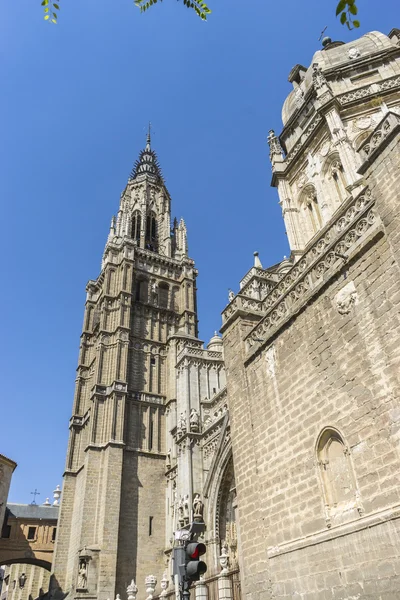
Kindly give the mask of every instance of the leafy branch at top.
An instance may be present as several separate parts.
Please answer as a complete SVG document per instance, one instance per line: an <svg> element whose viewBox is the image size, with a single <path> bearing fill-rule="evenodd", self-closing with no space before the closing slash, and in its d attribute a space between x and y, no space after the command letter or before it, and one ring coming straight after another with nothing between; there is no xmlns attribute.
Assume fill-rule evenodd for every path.
<svg viewBox="0 0 400 600"><path fill-rule="evenodd" d="M336 9L336 16L340 16L340 21L342 25L346 25L350 30L360 26L360 22L352 17L357 16L358 10L355 0L339 0ZM41 4L44 11L44 20L50 23L56 24L60 8L59 3L60 0L42 0ZM207 20L207 16L212 12L203 0L183 0L183 4L188 8L194 10L199 17L203 20ZM134 3L143 13L158 2L158 0L134 0Z"/></svg>
<svg viewBox="0 0 400 600"><path fill-rule="evenodd" d="M53 0L42 0L41 4L44 8L44 20L48 22L50 22L54 24L57 24L57 20L58 16L56 11L59 11L60 7L58 3Z"/></svg>
<svg viewBox="0 0 400 600"><path fill-rule="evenodd" d="M202 20L207 20L207 15L211 13L211 11L203 0L183 0L183 4L188 8L193 9ZM140 8L140 12L145 12L151 6L157 3L158 0L134 0L135 5Z"/></svg>
<svg viewBox="0 0 400 600"><path fill-rule="evenodd" d="M358 9L356 5L356 0L340 0L337 5L336 12L336 16L340 16L340 21L342 25L347 25L348 29L358 28L360 26L360 22L352 17L358 14Z"/></svg>

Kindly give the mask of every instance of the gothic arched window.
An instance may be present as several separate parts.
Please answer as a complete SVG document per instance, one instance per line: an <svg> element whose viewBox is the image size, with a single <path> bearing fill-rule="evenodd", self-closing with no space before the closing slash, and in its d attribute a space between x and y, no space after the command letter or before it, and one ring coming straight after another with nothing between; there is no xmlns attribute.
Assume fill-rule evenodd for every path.
<svg viewBox="0 0 400 600"><path fill-rule="evenodd" d="M347 186L343 167L338 154L336 153L327 158L323 170L327 196L328 198L332 198L331 212L333 213L336 209L347 197L346 184Z"/></svg>
<svg viewBox="0 0 400 600"><path fill-rule="evenodd" d="M304 190L301 196L300 201L303 211L306 230L308 231L309 239L315 235L320 230L323 225L323 222L316 192L315 187L311 186Z"/></svg>
<svg viewBox="0 0 400 600"><path fill-rule="evenodd" d="M141 221L141 214L137 211L133 214L132 223L131 236L138 244L140 243Z"/></svg>
<svg viewBox="0 0 400 600"><path fill-rule="evenodd" d="M156 217L154 213L150 213L146 219L146 235L145 244L145 248L153 251L157 251L157 224Z"/></svg>
<svg viewBox="0 0 400 600"><path fill-rule="evenodd" d="M326 520L328 527L352 519L356 516L362 514L362 509L349 449L339 432L332 428L325 428L319 436L317 444L317 458L322 486Z"/></svg>

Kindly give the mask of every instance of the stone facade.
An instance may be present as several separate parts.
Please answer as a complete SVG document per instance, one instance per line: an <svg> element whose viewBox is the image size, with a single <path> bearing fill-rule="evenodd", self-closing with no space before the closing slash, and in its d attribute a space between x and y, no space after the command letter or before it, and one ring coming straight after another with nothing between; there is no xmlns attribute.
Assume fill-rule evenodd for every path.
<svg viewBox="0 0 400 600"><path fill-rule="evenodd" d="M294 88L283 106L284 129L278 138L272 130L268 137L273 174L272 184L277 187L291 250L290 258L264 269L258 256L223 312L223 340L216 334L205 347L197 335L196 269L188 253L185 221L171 223L171 202L149 137L122 195L117 217L112 219L99 277L88 284L84 322L54 564L55 586L70 597L106 600L125 593L129 600L173 596L171 557L175 531L201 515L206 523L207 577L196 585L192 594L199 600L357 599L392 600L399 597L400 424L399 387L399 289L400 61L399 30L394 30L387 36L374 31L347 45L326 40L308 68L296 64L289 76Z"/></svg>
<svg viewBox="0 0 400 600"><path fill-rule="evenodd" d="M56 537L59 506L60 487L56 487L54 504L50 503L48 497L43 505L8 503L0 543L0 562L3 572L3 584L0 589L0 600L34 600L47 593L49 588L50 574Z"/></svg>
<svg viewBox="0 0 400 600"><path fill-rule="evenodd" d="M290 260L271 270L250 272L240 291L223 313L223 334L241 534L240 557L244 599L252 600L301 598L305 600L330 598L393 599L400 597L400 445L399 363L400 359L399 181L400 171L400 53L398 29L388 37L375 31L350 44L328 44L315 54L308 70L298 65L290 74L295 88L286 101L283 112L284 128L279 140L272 131L269 137L274 184L278 189L292 252ZM278 274L278 282L257 299L249 291L269 274Z"/></svg>
<svg viewBox="0 0 400 600"><path fill-rule="evenodd" d="M122 194L117 217L113 217L98 279L89 282L78 368L58 535L53 568L55 585L75 598L88 597L106 600L125 590L133 578L138 584L138 600L145 599L145 577L155 573L160 582L165 571L169 583L174 530L192 520L193 511L211 510L215 526L208 528L207 539L219 570L220 541L218 531L221 518L232 522L232 494L222 500L231 507L228 517L226 508L217 511L205 502L206 495L217 498L222 490L207 476L211 468L223 487L232 483L225 375L221 337L215 335L205 349L197 336L196 271L193 260L189 258L185 222L174 220L171 228L171 200L149 137ZM232 523L227 534L234 549L235 527ZM219 464L212 462L217 452Z"/></svg>
<svg viewBox="0 0 400 600"><path fill-rule="evenodd" d="M17 465L15 462L1 454L0 455L0 529L2 528L4 521L6 511L6 507L11 479L13 473Z"/></svg>

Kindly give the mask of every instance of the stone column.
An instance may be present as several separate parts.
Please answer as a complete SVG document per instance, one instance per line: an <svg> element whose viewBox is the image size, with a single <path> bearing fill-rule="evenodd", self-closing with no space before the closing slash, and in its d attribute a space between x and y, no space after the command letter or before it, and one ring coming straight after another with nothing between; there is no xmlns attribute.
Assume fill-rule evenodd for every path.
<svg viewBox="0 0 400 600"><path fill-rule="evenodd" d="M230 579L228 575L229 564L229 560L228 547L226 543L223 543L221 551L220 560L220 564L222 568L218 581L218 600L233 600L232 588Z"/></svg>
<svg viewBox="0 0 400 600"><path fill-rule="evenodd" d="M203 579L201 579L195 583L195 600L208 600L208 592L207 587Z"/></svg>

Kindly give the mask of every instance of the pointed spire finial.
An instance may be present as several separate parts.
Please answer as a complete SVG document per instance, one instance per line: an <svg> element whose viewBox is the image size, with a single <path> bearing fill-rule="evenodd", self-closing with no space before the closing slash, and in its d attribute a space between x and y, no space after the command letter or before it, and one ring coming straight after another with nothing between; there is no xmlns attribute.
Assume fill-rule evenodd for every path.
<svg viewBox="0 0 400 600"><path fill-rule="evenodd" d="M256 251L254 253L254 267L259 268L263 268L261 262L259 258L259 253L260 252Z"/></svg>
<svg viewBox="0 0 400 600"><path fill-rule="evenodd" d="M150 150L151 146L151 123L149 120L147 136L146 141L146 150Z"/></svg>

